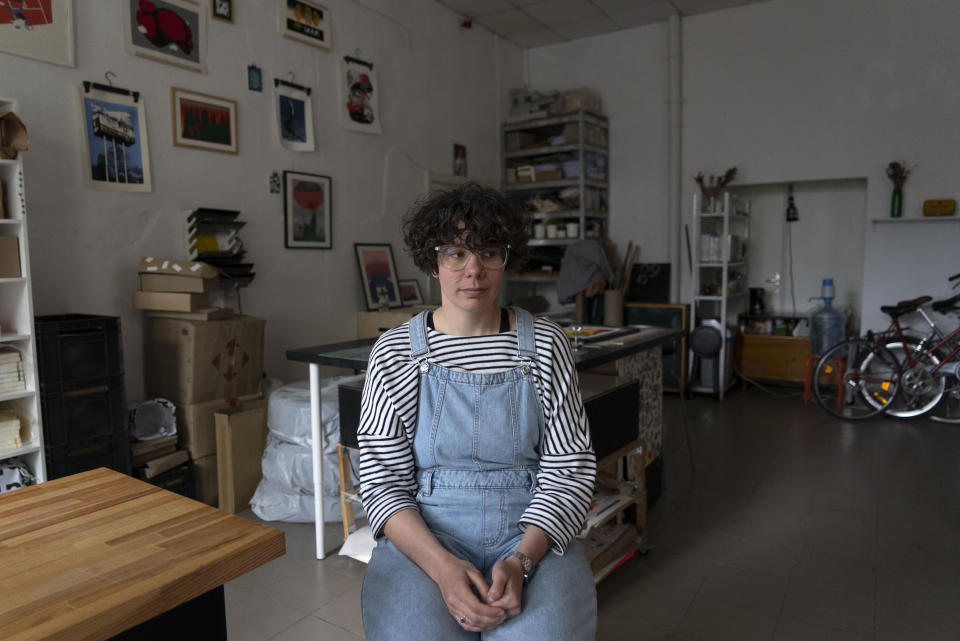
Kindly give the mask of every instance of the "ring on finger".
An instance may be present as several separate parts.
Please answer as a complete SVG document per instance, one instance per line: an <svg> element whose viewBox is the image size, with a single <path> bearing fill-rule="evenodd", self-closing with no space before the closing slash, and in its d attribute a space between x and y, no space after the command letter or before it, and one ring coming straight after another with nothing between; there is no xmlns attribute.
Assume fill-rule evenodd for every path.
<svg viewBox="0 0 960 641"><path fill-rule="evenodd" d="M466 623L467 622L467 618L466 615L463 615L459 617L458 622L462 625Z"/></svg>

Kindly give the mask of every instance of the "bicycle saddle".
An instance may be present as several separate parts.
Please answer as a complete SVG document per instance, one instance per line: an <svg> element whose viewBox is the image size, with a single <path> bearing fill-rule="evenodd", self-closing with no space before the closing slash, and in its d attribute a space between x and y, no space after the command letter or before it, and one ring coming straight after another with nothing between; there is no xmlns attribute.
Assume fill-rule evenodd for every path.
<svg viewBox="0 0 960 641"><path fill-rule="evenodd" d="M901 301L892 306L881 306L881 311L895 318L908 313L915 311L922 305L932 300L931 296L922 296L911 300Z"/></svg>
<svg viewBox="0 0 960 641"><path fill-rule="evenodd" d="M958 308L957 301L960 301L960 294L947 299L935 301L931 306L934 311L941 313L954 310Z"/></svg>

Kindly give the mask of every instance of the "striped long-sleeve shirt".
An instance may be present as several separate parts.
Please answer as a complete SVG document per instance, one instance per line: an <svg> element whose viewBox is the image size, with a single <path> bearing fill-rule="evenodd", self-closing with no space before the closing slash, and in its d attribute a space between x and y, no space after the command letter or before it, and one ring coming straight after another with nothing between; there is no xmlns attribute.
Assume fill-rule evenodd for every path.
<svg viewBox="0 0 960 641"><path fill-rule="evenodd" d="M539 446L539 469L533 497L520 522L522 528L529 524L542 528L551 539L553 551L562 554L571 538L578 532L591 500L596 472L596 462L571 350L563 330L551 321L536 318L534 327L537 355L535 371L545 417L545 430ZM387 520L398 511L410 508L417 510L415 464L412 446L416 427L419 395L419 369L410 358L409 322L382 334L371 352L363 394L359 429L361 496L374 536L380 536ZM428 329L431 362L439 366L467 372L492 373L517 367L517 331L478 337L451 336Z"/></svg>

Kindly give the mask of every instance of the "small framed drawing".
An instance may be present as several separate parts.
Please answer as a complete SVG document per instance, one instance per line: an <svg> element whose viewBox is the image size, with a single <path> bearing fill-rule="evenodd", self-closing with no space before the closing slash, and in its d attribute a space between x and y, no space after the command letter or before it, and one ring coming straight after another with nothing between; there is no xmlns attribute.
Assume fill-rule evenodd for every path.
<svg viewBox="0 0 960 641"><path fill-rule="evenodd" d="M325 7L311 0L278 0L278 26L283 36L327 50L331 49L331 20L329 10Z"/></svg>
<svg viewBox="0 0 960 641"><path fill-rule="evenodd" d="M284 171L284 200L285 248L332 249L332 220L331 177L290 171Z"/></svg>
<svg viewBox="0 0 960 641"><path fill-rule="evenodd" d="M233 0L211 0L211 18L230 23L234 23L233 14Z"/></svg>
<svg viewBox="0 0 960 641"><path fill-rule="evenodd" d="M153 0L149 1L123 0L124 12L124 30L125 46L128 53L201 73L205 72L206 28L206 13L197 3L190 0Z"/></svg>
<svg viewBox="0 0 960 641"><path fill-rule="evenodd" d="M173 145L229 153L238 153L237 129L237 101L231 100L171 86L171 95L173 134Z"/></svg>
<svg viewBox="0 0 960 641"><path fill-rule="evenodd" d="M279 137L282 146L293 151L311 151L315 150L312 110L312 103L310 90L299 86L295 87L275 79L275 96L274 100Z"/></svg>
<svg viewBox="0 0 960 641"><path fill-rule="evenodd" d="M399 286L401 295L401 299L404 306L413 305L419 305L424 303L421 293L419 281L415 279L399 280Z"/></svg>
<svg viewBox="0 0 960 641"><path fill-rule="evenodd" d="M400 295L400 290L391 244L367 244L355 243L355 248L365 300L368 310L372 311L384 308L399 307L403 305Z"/></svg>
<svg viewBox="0 0 960 641"><path fill-rule="evenodd" d="M104 91L91 86L80 88L80 100L86 144L85 171L89 184L95 188L113 191L151 192L150 167L144 104L144 100L125 90Z"/></svg>
<svg viewBox="0 0 960 641"><path fill-rule="evenodd" d="M0 3L0 51L74 68L73 0L46 0L42 2L13 2L8 0Z"/></svg>

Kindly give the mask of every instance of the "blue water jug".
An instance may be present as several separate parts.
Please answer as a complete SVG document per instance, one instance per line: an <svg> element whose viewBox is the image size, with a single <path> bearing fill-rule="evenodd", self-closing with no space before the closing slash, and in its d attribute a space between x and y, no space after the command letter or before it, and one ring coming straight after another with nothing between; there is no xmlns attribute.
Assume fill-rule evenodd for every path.
<svg viewBox="0 0 960 641"><path fill-rule="evenodd" d="M810 323L811 331L810 338L811 354L822 355L832 346L846 339L846 319L843 313L833 308L832 304L835 294L833 279L829 278L822 280L821 297L810 297L809 301L822 300L825 305L813 314Z"/></svg>

